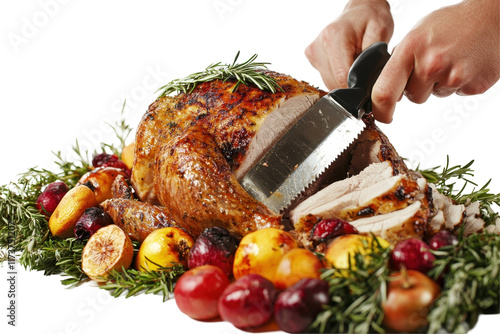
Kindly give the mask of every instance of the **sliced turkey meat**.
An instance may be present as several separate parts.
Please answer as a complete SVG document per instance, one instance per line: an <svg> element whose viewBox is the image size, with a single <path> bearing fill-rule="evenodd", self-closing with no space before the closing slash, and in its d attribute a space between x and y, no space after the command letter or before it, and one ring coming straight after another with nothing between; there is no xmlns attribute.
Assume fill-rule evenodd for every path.
<svg viewBox="0 0 500 334"><path fill-rule="evenodd" d="M434 214L428 225L427 232L430 236L444 229L454 230L462 224L466 215L466 210L465 205L454 203L452 199L439 192L434 184L429 183L429 186L432 190L432 196L433 210Z"/></svg>
<svg viewBox="0 0 500 334"><path fill-rule="evenodd" d="M481 218L480 203L476 201L466 205L466 214L464 220L463 236L467 236L471 234L483 231L485 227L485 221Z"/></svg>
<svg viewBox="0 0 500 334"><path fill-rule="evenodd" d="M312 221L311 215L317 221L324 219L341 219L347 221L352 221L364 217L388 213L408 206L419 191L418 183L403 175L393 175L394 171L391 163L386 162L372 164L359 174L347 179L333 183L297 206L291 213L291 221L297 231L307 230Z"/></svg>
<svg viewBox="0 0 500 334"><path fill-rule="evenodd" d="M392 243L411 237L422 238L425 232L426 225L428 218L428 210L422 210L422 203L418 200L406 208L381 215L359 219L350 223L361 233L372 233L383 238Z"/></svg>

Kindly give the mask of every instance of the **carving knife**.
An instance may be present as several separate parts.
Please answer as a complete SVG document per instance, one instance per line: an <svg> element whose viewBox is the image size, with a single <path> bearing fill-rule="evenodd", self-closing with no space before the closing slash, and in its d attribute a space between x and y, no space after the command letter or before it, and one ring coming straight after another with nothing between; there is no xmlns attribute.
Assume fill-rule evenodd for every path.
<svg viewBox="0 0 500 334"><path fill-rule="evenodd" d="M353 63L348 74L348 88L334 90L324 96L303 115L264 155L258 162L243 178L240 183L249 194L275 212L279 213L286 209L294 199L311 185L328 167L358 136L366 125L362 120L363 115L371 112L371 93L374 84L390 56L387 50L387 44L383 42L377 42L363 50Z"/></svg>

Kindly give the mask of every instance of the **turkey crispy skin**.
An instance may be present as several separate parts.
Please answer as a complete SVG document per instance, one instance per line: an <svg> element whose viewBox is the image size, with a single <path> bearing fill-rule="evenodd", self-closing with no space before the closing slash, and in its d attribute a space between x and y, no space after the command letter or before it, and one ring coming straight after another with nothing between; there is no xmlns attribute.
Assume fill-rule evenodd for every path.
<svg viewBox="0 0 500 334"><path fill-rule="evenodd" d="M147 203L124 198L113 198L105 200L100 206L112 217L114 223L119 227L133 240L141 242L153 231L160 228L167 227L178 226L171 214L167 209Z"/></svg>
<svg viewBox="0 0 500 334"><path fill-rule="evenodd" d="M137 196L140 200L169 208L176 220L196 238L204 228L215 225L225 227L234 235L240 236L264 227L280 227L281 217L247 194L238 182L258 160L325 92L285 75L266 70L266 74L275 78L281 89L275 92L263 91L254 86L238 85L236 80L216 80L200 84L192 92L159 98L151 105L139 124L136 135L134 158L131 180Z"/></svg>
<svg viewBox="0 0 500 334"><path fill-rule="evenodd" d="M155 175L162 175L155 182L155 188L160 203L167 203L176 220L193 236L199 236L207 227L218 226L226 228L230 233L241 236L255 230L270 227L280 227L281 221L280 216L273 213L264 205L254 199L241 187L224 156L212 137L200 123L190 127L181 135L161 144L157 155L162 158L157 160Z"/></svg>

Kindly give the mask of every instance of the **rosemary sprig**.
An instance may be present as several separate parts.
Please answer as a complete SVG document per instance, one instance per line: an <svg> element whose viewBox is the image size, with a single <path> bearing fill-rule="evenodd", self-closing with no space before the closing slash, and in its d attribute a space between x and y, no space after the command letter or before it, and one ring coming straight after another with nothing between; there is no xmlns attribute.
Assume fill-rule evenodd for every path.
<svg viewBox="0 0 500 334"><path fill-rule="evenodd" d="M432 168L421 170L418 166L417 169L427 180L427 181L436 185L436 189L445 195L454 199L458 196L455 187L458 181L462 183L462 188L459 193L463 192L464 188L467 184L471 184L477 186L469 177L474 177L473 170L470 168L474 162L474 160L471 161L464 166L458 165L450 167L449 155L447 158L446 165L443 167L441 172L436 172L442 166L437 166Z"/></svg>
<svg viewBox="0 0 500 334"><path fill-rule="evenodd" d="M465 333L476 324L480 313L500 313L500 234L478 233L462 239L456 247L448 246L435 252L436 259L434 268L429 274L433 278L443 277L445 283L440 297L436 302L429 315L429 326L428 333L434 334L444 330L449 333Z"/></svg>
<svg viewBox="0 0 500 334"><path fill-rule="evenodd" d="M163 297L163 302L171 298L175 281L180 277L185 270L182 265L175 265L171 267L162 267L155 271L149 271L143 272L133 269L128 269L122 272L113 271L108 277L106 282L98 286L101 288L109 291L113 297L118 297L124 294L126 298L142 293L149 294L161 294Z"/></svg>
<svg viewBox="0 0 500 334"><path fill-rule="evenodd" d="M68 276L70 277L61 281L65 285L74 286L87 279L87 275L81 270L82 254L85 242L74 238L60 239L49 237L45 243L33 255L29 264L29 269L44 271L45 276L46 275L62 274L64 276Z"/></svg>
<svg viewBox="0 0 500 334"><path fill-rule="evenodd" d="M265 74L263 71L269 63L265 62L256 62L257 54L255 54L246 61L242 63L236 63L240 53L239 50L232 64L221 64L220 62L210 65L203 71L194 73L184 78L173 80L158 89L161 93L159 97L165 96L175 92L180 92L185 93L192 92L197 85L201 83L211 81L216 79L226 81L230 79L236 79L237 83L233 88L234 92L240 84L248 85L252 84L263 90L268 90L274 93L278 90L282 90L275 79Z"/></svg>
<svg viewBox="0 0 500 334"><path fill-rule="evenodd" d="M491 181L491 179L477 190L478 185L470 179L474 176L474 171L471 167L475 161L473 160L463 166L460 165L450 166L449 156L447 156L447 162L440 172L436 171L441 167L439 166L427 169L416 168L428 182L435 184L437 190L461 204L467 204L476 201L481 202L481 211L482 217L487 226L495 222L499 215L493 208L493 206L500 206L500 194L491 193L488 187ZM469 188L472 186L472 190Z"/></svg>
<svg viewBox="0 0 500 334"><path fill-rule="evenodd" d="M368 250L368 254L354 253L355 267L350 264L350 269L338 269L334 267L325 271L321 278L329 282L331 302L316 318L310 329L315 332L326 333L383 333L382 323L383 315L381 304L386 295L386 288L390 272L388 264L390 253L390 248L383 249L375 237L373 242L365 245Z"/></svg>

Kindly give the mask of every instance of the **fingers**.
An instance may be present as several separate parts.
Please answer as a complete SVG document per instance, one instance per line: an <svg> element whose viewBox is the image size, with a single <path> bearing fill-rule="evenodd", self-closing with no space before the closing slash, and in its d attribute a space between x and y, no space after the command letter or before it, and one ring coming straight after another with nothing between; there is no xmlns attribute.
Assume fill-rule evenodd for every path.
<svg viewBox="0 0 500 334"><path fill-rule="evenodd" d="M372 111L375 118L379 121L385 123L390 123L392 120L396 104L401 98L410 77L414 69L414 64L413 53L409 52L404 52L403 48L396 48L381 73L372 90Z"/></svg>
<svg viewBox="0 0 500 334"><path fill-rule="evenodd" d="M344 29L343 33L339 32L336 21L325 28L315 40L305 49L305 55L315 69L319 71L326 86L330 90L337 88L342 88L347 87L347 74L349 69L353 62L356 50L355 46L356 42L350 39L351 33Z"/></svg>

